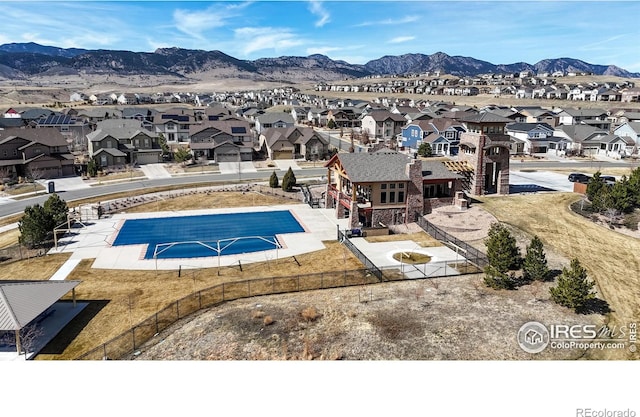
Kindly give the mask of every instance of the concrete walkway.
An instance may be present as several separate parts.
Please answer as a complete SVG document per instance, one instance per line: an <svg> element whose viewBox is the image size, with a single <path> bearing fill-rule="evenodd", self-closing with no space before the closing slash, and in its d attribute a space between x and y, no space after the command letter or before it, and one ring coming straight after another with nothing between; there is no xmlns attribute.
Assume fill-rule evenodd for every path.
<svg viewBox="0 0 640 417"><path fill-rule="evenodd" d="M140 168L146 177L150 179L171 178L171 174L168 172L163 164L157 163L159 164L153 164L141 165Z"/></svg>
<svg viewBox="0 0 640 417"><path fill-rule="evenodd" d="M49 280L65 280L67 277L80 262L83 259L69 259L59 268L57 272L52 275Z"/></svg>

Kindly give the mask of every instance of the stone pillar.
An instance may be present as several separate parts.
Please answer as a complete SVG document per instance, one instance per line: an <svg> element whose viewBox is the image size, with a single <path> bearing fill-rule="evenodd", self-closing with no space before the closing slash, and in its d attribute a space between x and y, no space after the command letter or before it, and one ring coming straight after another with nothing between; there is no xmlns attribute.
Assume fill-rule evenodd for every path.
<svg viewBox="0 0 640 417"><path fill-rule="evenodd" d="M420 215L424 214L423 178L422 173L422 160L417 159L406 165L406 170L409 181L407 190L405 216L405 222L414 222L416 212Z"/></svg>
<svg viewBox="0 0 640 417"><path fill-rule="evenodd" d="M351 228L355 228L359 227L359 210L358 206L357 201L352 201L351 203L350 216L350 221L349 223Z"/></svg>

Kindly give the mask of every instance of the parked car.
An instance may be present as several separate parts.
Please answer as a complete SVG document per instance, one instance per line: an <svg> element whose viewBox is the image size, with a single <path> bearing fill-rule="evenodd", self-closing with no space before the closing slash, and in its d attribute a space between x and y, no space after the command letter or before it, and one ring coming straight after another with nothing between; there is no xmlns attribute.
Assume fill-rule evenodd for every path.
<svg viewBox="0 0 640 417"><path fill-rule="evenodd" d="M611 176L600 176L601 179L606 183L615 183L616 181L615 177Z"/></svg>
<svg viewBox="0 0 640 417"><path fill-rule="evenodd" d="M588 183L591 178L591 177L585 174L579 173L572 173L568 176L568 180L571 182L586 183Z"/></svg>

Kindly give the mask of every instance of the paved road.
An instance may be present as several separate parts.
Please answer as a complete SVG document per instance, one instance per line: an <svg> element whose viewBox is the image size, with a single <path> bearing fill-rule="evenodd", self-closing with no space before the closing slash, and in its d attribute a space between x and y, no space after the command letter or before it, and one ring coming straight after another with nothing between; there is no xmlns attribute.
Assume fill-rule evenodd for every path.
<svg viewBox="0 0 640 417"><path fill-rule="evenodd" d="M174 185L193 185L209 183L232 183L239 180L246 181L267 181L272 171L267 170L254 172L241 172L240 179L237 172L226 174L222 173L204 174L192 176L149 179L137 180L115 184L107 184L86 188L65 190L56 186L56 190L62 199L68 202L120 192L138 191L142 194L150 188ZM536 169L565 168L570 167L578 171L582 168L598 168L605 169L611 167L625 167L634 168L639 166L638 162L633 163L623 162L589 161L569 163L554 161L537 161L533 162L514 162L512 166L513 170L526 169ZM4 199L0 200L0 217L22 213L27 206L44 203L49 196L44 194L35 197L18 200L12 200ZM325 168L310 168L296 172L296 178L325 176L327 172Z"/></svg>
<svg viewBox="0 0 640 417"><path fill-rule="evenodd" d="M67 202L121 192L138 191L142 194L152 188L173 185L190 185L218 183L233 183L239 180L238 174L225 174L215 173L192 176L137 180L114 184L107 184L81 189L66 190L62 189L56 189L59 196ZM47 194L20 200L4 201L0 203L0 217L22 213L26 207L36 204L42 204L49 198ZM267 181L273 171L241 172L241 181ZM297 178L326 176L327 172L326 168L310 168L296 174Z"/></svg>

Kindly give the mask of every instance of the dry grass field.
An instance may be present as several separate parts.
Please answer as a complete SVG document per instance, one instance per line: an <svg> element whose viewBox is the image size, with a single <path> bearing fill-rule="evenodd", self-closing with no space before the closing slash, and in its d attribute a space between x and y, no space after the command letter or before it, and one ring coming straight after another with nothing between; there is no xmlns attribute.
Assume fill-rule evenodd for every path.
<svg viewBox="0 0 640 417"><path fill-rule="evenodd" d="M511 227L522 244L535 233L543 240L552 268L560 268L570 257L578 257L598 285L599 292L613 310L606 318L596 314L582 316L550 302L548 294L549 283L526 286L516 291L494 291L483 286L481 275L379 284L339 289L314 291L233 301L186 318L154 340L149 347L142 347L140 358L155 359L532 359L515 345L514 334L522 323L532 320L550 323L595 323L626 324L640 317L638 307L640 265L637 257L640 241L593 224L569 211L568 204L579 196L567 193L482 198L478 204ZM199 290L223 283L268 277L359 269L363 265L339 242L325 242L326 249L296 257L300 265L288 258L262 263L222 268L219 276L217 269L183 270L180 278L177 271L100 270L91 268L92 259L83 261L68 278L83 281L76 291L78 300L93 300L87 311L88 319L79 321L65 332L72 335L54 342L38 359L72 359L110 339L180 298ZM164 211L259 205L291 204L290 200L265 195L220 192L209 196L191 195L131 208L127 211ZM47 280L69 257L61 254L6 264L0 270L0 279L14 279L19 276ZM546 351L533 359L627 359L628 351ZM421 233L366 238L372 242L399 239L414 239L423 246L439 245L437 241ZM318 312L315 319L304 318L302 311L309 307ZM18 236L14 232L1 238L10 241Z"/></svg>
<svg viewBox="0 0 640 417"><path fill-rule="evenodd" d="M567 258L578 258L596 284L600 296L607 301L612 311L608 316L611 325L623 326L640 320L640 256L640 240L614 231L600 225L595 224L571 211L569 205L581 197L571 193L555 193L520 196L480 198L483 208L495 215L498 219L531 235L538 235L548 249L564 254ZM610 359L621 359L629 357L628 352L613 350L594 352L595 358Z"/></svg>

